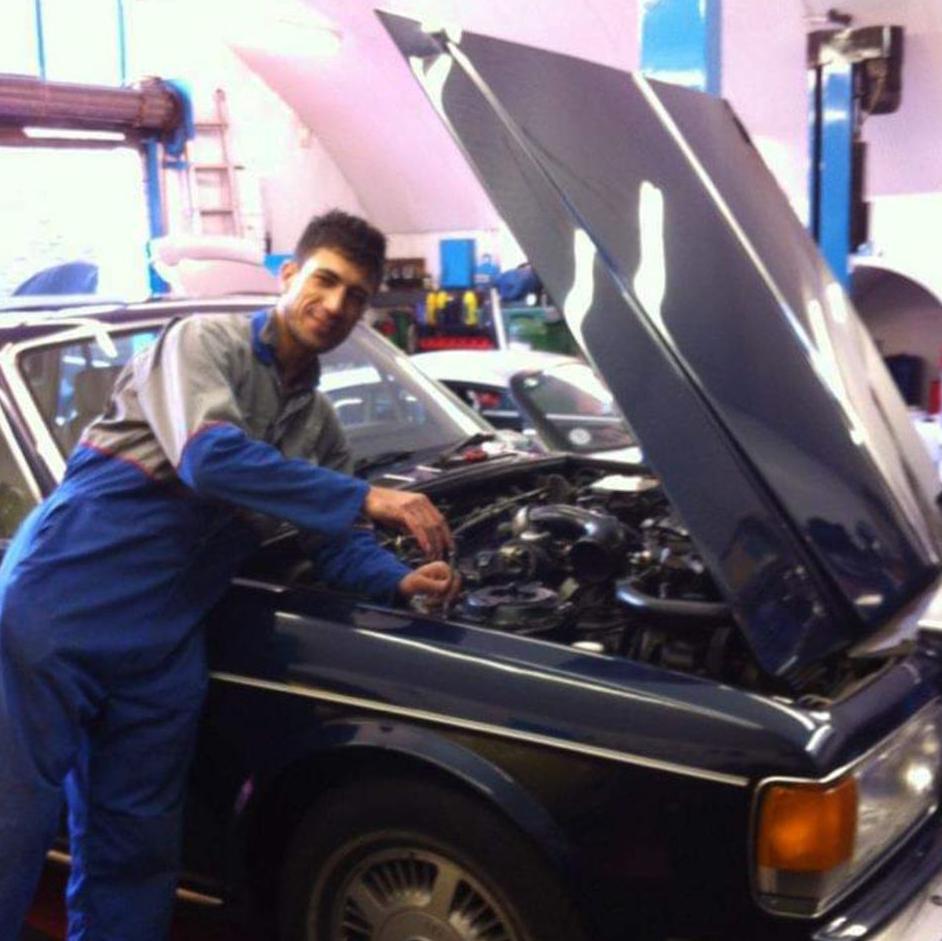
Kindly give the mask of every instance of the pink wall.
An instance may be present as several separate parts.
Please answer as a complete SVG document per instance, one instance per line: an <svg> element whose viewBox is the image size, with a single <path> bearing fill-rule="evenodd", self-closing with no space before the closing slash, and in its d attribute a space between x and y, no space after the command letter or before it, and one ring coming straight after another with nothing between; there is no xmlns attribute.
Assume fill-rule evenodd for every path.
<svg viewBox="0 0 942 941"><path fill-rule="evenodd" d="M904 81L901 106L894 114L873 116L864 123L864 136L868 144L868 162L867 181L869 194L881 196L942 191L942 31L935 34L911 34L906 36L904 58Z"/></svg>
<svg viewBox="0 0 942 941"><path fill-rule="evenodd" d="M805 67L805 28L803 6L798 3L776 3L771 16L771 5L750 0L722 0L723 20L723 58L722 91L740 117L757 147L801 218L807 216L808 184L807 75Z"/></svg>

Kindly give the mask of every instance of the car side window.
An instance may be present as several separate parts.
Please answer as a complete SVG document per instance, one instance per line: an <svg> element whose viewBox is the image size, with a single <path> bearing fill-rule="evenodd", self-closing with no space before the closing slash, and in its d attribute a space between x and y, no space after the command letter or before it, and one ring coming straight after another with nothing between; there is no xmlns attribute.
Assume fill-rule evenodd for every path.
<svg viewBox="0 0 942 941"><path fill-rule="evenodd" d="M6 430L0 421L0 538L11 538L19 524L36 502L29 485L20 468Z"/></svg>
<svg viewBox="0 0 942 941"><path fill-rule="evenodd" d="M156 339L157 331L151 327L144 330L110 336L117 355L109 358L93 338L33 350L23 355L23 373L46 423L53 431L63 453L68 454L90 422L99 416L107 405L116 378L126 362Z"/></svg>

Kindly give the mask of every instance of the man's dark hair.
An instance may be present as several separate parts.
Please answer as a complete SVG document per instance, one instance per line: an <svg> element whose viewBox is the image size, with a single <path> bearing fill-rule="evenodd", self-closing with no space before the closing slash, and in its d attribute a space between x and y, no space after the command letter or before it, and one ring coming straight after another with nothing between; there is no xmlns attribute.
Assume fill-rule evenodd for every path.
<svg viewBox="0 0 942 941"><path fill-rule="evenodd" d="M337 209L333 209L312 219L300 237L294 251L294 260L300 266L319 248L330 248L340 253L351 262L363 268L374 285L378 286L383 278L386 247L386 238L380 231L362 219Z"/></svg>

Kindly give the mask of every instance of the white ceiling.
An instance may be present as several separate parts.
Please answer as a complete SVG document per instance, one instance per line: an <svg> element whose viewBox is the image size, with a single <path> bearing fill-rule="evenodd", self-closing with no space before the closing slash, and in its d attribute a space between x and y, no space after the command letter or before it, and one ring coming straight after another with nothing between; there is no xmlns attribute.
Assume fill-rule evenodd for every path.
<svg viewBox="0 0 942 941"><path fill-rule="evenodd" d="M309 6L342 31L341 53L332 59L303 58L239 38L234 44L241 58L299 114L338 164L372 220L388 232L413 232L497 227L491 205L375 15L372 0L309 0ZM453 0L390 0L384 8L425 20L435 12L467 29L582 56L624 68L631 67L637 46L635 17L631 13L632 3L609 0L583 0L578 4L556 0L464 2Z"/></svg>
<svg viewBox="0 0 942 941"><path fill-rule="evenodd" d="M373 12L377 0L279 0L277 5L265 4L265 15L293 6L294 39L288 48L271 38L276 34L258 30L257 36L244 29L230 41L238 54L311 128L348 180L371 219L388 233L495 227L497 222L489 202ZM418 18L455 23L469 30L564 52L623 69L637 68L639 43L638 4L648 0L384 0L384 9ZM748 93L754 101L732 97L749 124L767 114L770 128L782 120L775 82L796 86L787 131L772 129L782 147L804 154L803 30L819 26L819 19L834 3L830 0L724 0L724 81L727 61L735 72L737 29L742 29L741 64L747 62ZM848 0L840 8L855 15L855 25L903 22L909 32L942 34L942 0ZM331 59L305 55L303 19L334 26L342 35L340 53ZM787 51L780 54L790 72L766 72L757 44L764 30L781 30L784 26L796 33Z"/></svg>

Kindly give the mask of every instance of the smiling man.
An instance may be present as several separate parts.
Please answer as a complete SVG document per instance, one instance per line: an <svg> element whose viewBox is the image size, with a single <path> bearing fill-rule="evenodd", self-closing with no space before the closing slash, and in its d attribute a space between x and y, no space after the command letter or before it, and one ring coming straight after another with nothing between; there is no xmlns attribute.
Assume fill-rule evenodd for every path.
<svg viewBox="0 0 942 941"><path fill-rule="evenodd" d="M336 211L312 220L297 244L293 260L285 263L281 272L282 292L267 334L275 344L275 356L287 386L308 384L311 370L317 368L317 355L333 349L345 340L364 312L381 279L385 254L385 237L361 220ZM364 503L365 514L377 522L403 526L411 531L428 556L440 557L450 545L450 535L441 516L424 496L375 487L367 491ZM441 567L434 567L428 572L441 572ZM408 582L404 592L412 593Z"/></svg>
<svg viewBox="0 0 942 941"><path fill-rule="evenodd" d="M282 293L275 308L254 315L195 316L171 324L151 347L136 356L119 375L106 413L90 425L69 460L64 482L19 528L0 571L0 941L15 941L58 821L64 784L68 799L73 866L68 891L70 940L161 939L167 934L178 867L184 785L207 680L200 621L262 536L286 520L315 536L313 553L324 580L380 601L420 593L444 599L457 583L447 563L437 560L452 542L445 520L424 496L375 487L350 476L352 460L338 418L317 386L320 354L338 346L354 328L381 279L386 244L383 235L360 219L335 211L311 221L282 272ZM410 531L432 560L412 571L378 546L369 530L355 525L362 518Z"/></svg>
<svg viewBox="0 0 942 941"><path fill-rule="evenodd" d="M286 262L281 273L286 289L277 307L279 323L284 329L282 336L283 354L292 353L301 363L312 355L334 348L347 336L367 304L373 290L369 274L335 248L318 247L300 264L296 261Z"/></svg>

